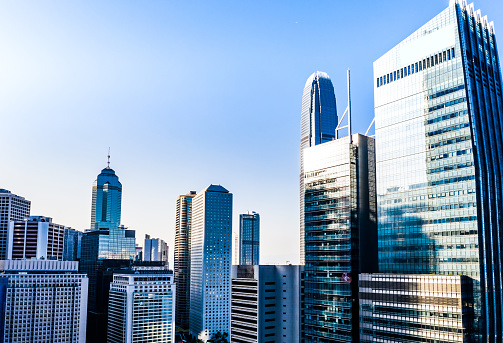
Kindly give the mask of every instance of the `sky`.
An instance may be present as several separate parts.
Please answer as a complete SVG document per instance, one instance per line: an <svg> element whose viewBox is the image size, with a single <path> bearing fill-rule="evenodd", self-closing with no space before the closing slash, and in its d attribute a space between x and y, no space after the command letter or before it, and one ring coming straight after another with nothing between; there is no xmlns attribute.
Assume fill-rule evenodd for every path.
<svg viewBox="0 0 503 343"><path fill-rule="evenodd" d="M238 231L238 214L253 210L261 214L261 264L299 263L299 157L301 96L306 79L316 70L328 72L334 84L339 116L347 106L346 69L351 69L353 132L365 133L373 117L373 62L449 5L449 0L281 1L6 1L0 0L0 186L31 201L32 214L52 217L54 222L82 230L90 226L92 184L100 170L106 167L108 147L111 151L111 164L123 185L122 223L136 231L137 242L143 245L144 234L165 239L170 247L171 263L174 244L175 206L177 196L192 190L199 191L211 184L220 184L233 193L233 230ZM503 46L498 31L503 25L503 2L499 0L478 0L474 6L495 23L498 46Z"/></svg>

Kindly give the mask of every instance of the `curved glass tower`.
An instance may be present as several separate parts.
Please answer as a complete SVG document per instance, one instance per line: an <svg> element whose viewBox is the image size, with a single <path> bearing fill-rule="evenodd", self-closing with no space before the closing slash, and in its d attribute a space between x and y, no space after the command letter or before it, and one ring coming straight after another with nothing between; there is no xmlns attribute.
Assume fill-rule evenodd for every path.
<svg viewBox="0 0 503 343"><path fill-rule="evenodd" d="M121 213L122 183L120 183L118 176L114 173L116 172L108 166L101 171L94 183L93 188L92 199L91 230L116 228L120 225Z"/></svg>
<svg viewBox="0 0 503 343"><path fill-rule="evenodd" d="M301 121L300 165L300 249L301 264L305 263L304 242L304 167L303 149L336 139L335 130L338 122L334 89L332 82L328 74L318 71L310 76L307 80L303 91Z"/></svg>

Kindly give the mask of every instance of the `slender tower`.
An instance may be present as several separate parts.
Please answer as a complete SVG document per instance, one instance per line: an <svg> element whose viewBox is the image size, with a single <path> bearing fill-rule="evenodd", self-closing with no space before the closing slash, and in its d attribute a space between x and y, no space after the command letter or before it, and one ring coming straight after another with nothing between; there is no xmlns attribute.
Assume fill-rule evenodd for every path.
<svg viewBox="0 0 503 343"><path fill-rule="evenodd" d="M317 71L310 76L306 82L303 93L302 103L301 124L300 161L300 249L301 265L305 262L304 242L305 238L304 223L304 198L305 194L304 183L304 166L303 149L336 139L335 131L337 126L337 115L335 95L332 82L328 74Z"/></svg>

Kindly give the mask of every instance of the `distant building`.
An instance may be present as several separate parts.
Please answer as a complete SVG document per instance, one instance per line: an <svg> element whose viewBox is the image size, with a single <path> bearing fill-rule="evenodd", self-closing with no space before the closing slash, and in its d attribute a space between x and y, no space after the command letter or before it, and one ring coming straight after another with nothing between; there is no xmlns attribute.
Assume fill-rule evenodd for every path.
<svg viewBox="0 0 503 343"><path fill-rule="evenodd" d="M465 276L425 275L375 274L361 274L359 279L360 305L360 342L390 342L394 341L407 342L475 342L473 334L474 313L473 302L473 280Z"/></svg>
<svg viewBox="0 0 503 343"><path fill-rule="evenodd" d="M352 341L354 332L358 332L358 274L362 272L377 272L377 233L376 212L374 139L356 133L351 137L345 137L304 149L304 182L305 192L304 201L305 237L304 302L302 319L303 325L303 338L305 343L316 342Z"/></svg>
<svg viewBox="0 0 503 343"><path fill-rule="evenodd" d="M40 260L1 260L0 265L0 271L3 275L0 279L0 299L4 300L5 322L1 321L4 330L2 342L9 343L58 342L67 342L86 343L86 335L88 277L84 274L78 274L78 262L68 261Z"/></svg>
<svg viewBox="0 0 503 343"><path fill-rule="evenodd" d="M122 185L114 170L110 168L108 162L108 166L101 171L94 183L92 190L92 202L91 225L91 230L108 229L112 229L118 227L121 222Z"/></svg>
<svg viewBox="0 0 503 343"><path fill-rule="evenodd" d="M83 235L83 232L70 228L66 227L65 226L64 233L63 259L65 261L76 261L80 260L81 256L81 243Z"/></svg>
<svg viewBox="0 0 503 343"><path fill-rule="evenodd" d="M173 280L173 274L166 269L160 270L145 268L141 271L133 270L129 273L113 274L113 281L110 285L109 302L108 343L141 342L159 342L174 343L175 329L175 298L176 292Z"/></svg>
<svg viewBox="0 0 503 343"><path fill-rule="evenodd" d="M159 238L152 238L148 235L145 236L143 255L143 261L164 261L167 268L169 268L168 260L169 252L167 243L163 240Z"/></svg>
<svg viewBox="0 0 503 343"><path fill-rule="evenodd" d="M44 259L63 260L64 236L65 227L61 225L52 222L52 218L40 216L30 216L21 221L13 221L9 222L8 237L7 259L29 259L33 258L40 259Z"/></svg>
<svg viewBox="0 0 503 343"><path fill-rule="evenodd" d="M239 254L240 256L239 249L239 235L237 232L233 232L233 260L232 264L235 265L239 265Z"/></svg>
<svg viewBox="0 0 503 343"><path fill-rule="evenodd" d="M252 211L245 214L240 214L239 243L239 265L259 265L260 235L260 217L258 213Z"/></svg>
<svg viewBox="0 0 503 343"><path fill-rule="evenodd" d="M7 259L7 247L8 229L10 221L22 221L26 217L30 217L30 212L31 202L20 196L16 195L5 189L0 189L0 259Z"/></svg>
<svg viewBox="0 0 503 343"><path fill-rule="evenodd" d="M323 72L317 71L310 76L307 80L303 91L302 102L301 122L300 157L300 242L300 256L301 264L304 264L304 241L305 237L304 226L304 154L304 149L310 147L330 141L336 138L336 129L338 121L335 94L332 82L328 74Z"/></svg>
<svg viewBox="0 0 503 343"><path fill-rule="evenodd" d="M187 194L178 196L176 203L175 247L174 250L174 281L177 287L176 306L176 326L185 330L189 330L189 314L190 294L190 240L192 209L192 203L193 199L196 195L196 191L191 191Z"/></svg>
<svg viewBox="0 0 503 343"><path fill-rule="evenodd" d="M303 266L293 265L239 265L232 266L231 317L231 343L256 343L275 342L296 343L300 342L300 312L301 290L301 278Z"/></svg>
<svg viewBox="0 0 503 343"><path fill-rule="evenodd" d="M232 254L232 194L226 189L219 185L210 185L194 197L192 207L190 282L190 334L197 337L205 342L216 332L229 333L230 315L230 273Z"/></svg>

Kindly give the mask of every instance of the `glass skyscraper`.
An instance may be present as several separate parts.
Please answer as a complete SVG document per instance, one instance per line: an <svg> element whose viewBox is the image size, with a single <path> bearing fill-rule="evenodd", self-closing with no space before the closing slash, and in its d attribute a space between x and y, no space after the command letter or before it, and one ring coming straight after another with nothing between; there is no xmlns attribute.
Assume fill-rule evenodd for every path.
<svg viewBox="0 0 503 343"><path fill-rule="evenodd" d="M97 230L101 228L115 228L120 225L121 213L122 185L114 170L108 166L101 171L93 185L92 198L91 230Z"/></svg>
<svg viewBox="0 0 503 343"><path fill-rule="evenodd" d="M260 241L260 217L258 213L252 211L246 214L240 214L240 222L239 245L239 265L259 265Z"/></svg>
<svg viewBox="0 0 503 343"><path fill-rule="evenodd" d="M351 142L349 136L304 149L305 213L305 251L303 313L301 313L303 342L352 342L358 335L358 275L362 272L375 272L377 268L375 176L374 139L362 135L354 134Z"/></svg>
<svg viewBox="0 0 503 343"><path fill-rule="evenodd" d="M330 141L336 138L337 116L336 103L334 90L332 82L328 74L317 71L310 76L306 82L303 93L302 101L301 124L300 161L300 242L301 264L304 264L304 166L303 149Z"/></svg>
<svg viewBox="0 0 503 343"><path fill-rule="evenodd" d="M376 61L374 65L374 77L378 214L379 258L379 271L384 273L465 275L473 279L475 321L475 329L470 339L487 342L502 342L503 311L501 238L502 234L502 144L503 110L500 68L493 24L463 1L452 1L450 6Z"/></svg>
<svg viewBox="0 0 503 343"><path fill-rule="evenodd" d="M210 185L194 197L192 204L190 281L190 305L189 330L190 334L206 342L217 332L230 333L230 305L231 279L230 275L232 250L232 194L226 189L219 185Z"/></svg>

